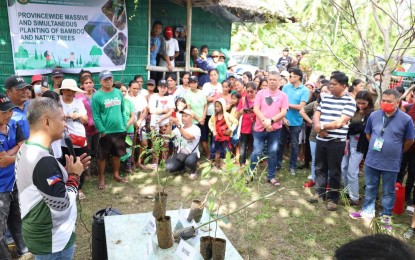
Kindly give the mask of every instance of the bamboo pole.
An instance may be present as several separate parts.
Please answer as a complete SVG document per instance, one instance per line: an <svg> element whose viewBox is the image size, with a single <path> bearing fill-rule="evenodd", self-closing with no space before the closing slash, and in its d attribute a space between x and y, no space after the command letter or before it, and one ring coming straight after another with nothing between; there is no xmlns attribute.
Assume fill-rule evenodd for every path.
<svg viewBox="0 0 415 260"><path fill-rule="evenodd" d="M150 65L150 52L151 34L152 27L151 20L151 10L152 6L151 4L151 0L148 0L148 46L147 64ZM150 79L150 73L146 73L148 74L147 79Z"/></svg>
<svg viewBox="0 0 415 260"><path fill-rule="evenodd" d="M190 59L191 53L190 53L192 29L192 4L191 0L187 0L187 23L186 46L185 65L185 71L190 71Z"/></svg>
<svg viewBox="0 0 415 260"><path fill-rule="evenodd" d="M150 71L163 72L180 72L189 71L194 72L203 73L207 74L208 72L203 70L199 68L190 67L189 70L185 70L185 68L181 67L174 67L172 71L169 71L166 67L154 66L147 65L146 68L146 70Z"/></svg>

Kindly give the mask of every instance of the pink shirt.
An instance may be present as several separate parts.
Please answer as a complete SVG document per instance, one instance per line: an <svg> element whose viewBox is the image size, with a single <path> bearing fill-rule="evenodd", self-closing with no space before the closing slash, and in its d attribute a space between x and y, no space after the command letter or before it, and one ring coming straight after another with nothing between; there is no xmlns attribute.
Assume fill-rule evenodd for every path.
<svg viewBox="0 0 415 260"><path fill-rule="evenodd" d="M250 110L249 113L244 113L242 114L242 118L241 133L246 134L251 134L251 127L252 123L256 121L256 116L253 112L253 110ZM246 101L247 99L242 97L238 105L237 111L239 112L245 109L253 108L254 104L254 100L250 100L248 97L248 104Z"/></svg>
<svg viewBox="0 0 415 260"><path fill-rule="evenodd" d="M258 108L262 112L265 117L269 119L275 116L280 113L282 109L288 109L289 105L288 100L288 96L280 90L276 90L273 94L268 88L259 91L256 95L254 106ZM263 123L258 120L257 119L254 127L254 131L261 132L265 130L262 124ZM282 128L282 119L272 125L274 130ZM269 105L266 100L268 96L272 98L272 103L273 104Z"/></svg>

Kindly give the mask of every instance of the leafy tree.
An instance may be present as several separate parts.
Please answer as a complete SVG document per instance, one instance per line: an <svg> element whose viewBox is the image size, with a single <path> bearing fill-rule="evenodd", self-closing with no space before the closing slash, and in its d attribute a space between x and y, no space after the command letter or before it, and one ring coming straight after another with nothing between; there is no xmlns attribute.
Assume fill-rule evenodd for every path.
<svg viewBox="0 0 415 260"><path fill-rule="evenodd" d="M97 46L95 45L91 47L90 53L89 53L91 57L91 61L93 66L98 66L99 64L99 60L103 53L101 49Z"/></svg>

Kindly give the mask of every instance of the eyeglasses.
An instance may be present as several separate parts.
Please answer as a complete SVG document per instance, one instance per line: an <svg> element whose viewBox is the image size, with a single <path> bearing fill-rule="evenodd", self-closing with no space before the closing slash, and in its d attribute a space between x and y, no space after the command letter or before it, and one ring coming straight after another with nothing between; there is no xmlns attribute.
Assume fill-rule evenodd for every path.
<svg viewBox="0 0 415 260"><path fill-rule="evenodd" d="M213 58L218 58L220 56L210 56Z"/></svg>
<svg viewBox="0 0 415 260"><path fill-rule="evenodd" d="M136 81L137 83L142 84L145 82L143 81Z"/></svg>

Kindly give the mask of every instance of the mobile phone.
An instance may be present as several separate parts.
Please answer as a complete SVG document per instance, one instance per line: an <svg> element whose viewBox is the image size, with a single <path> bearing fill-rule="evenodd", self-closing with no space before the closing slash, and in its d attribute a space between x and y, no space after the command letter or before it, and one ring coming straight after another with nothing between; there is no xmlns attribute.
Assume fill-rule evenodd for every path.
<svg viewBox="0 0 415 260"><path fill-rule="evenodd" d="M176 112L174 110L172 113L172 117L175 118L176 118Z"/></svg>
<svg viewBox="0 0 415 260"><path fill-rule="evenodd" d="M43 76L42 79L42 87L48 87L48 76Z"/></svg>

